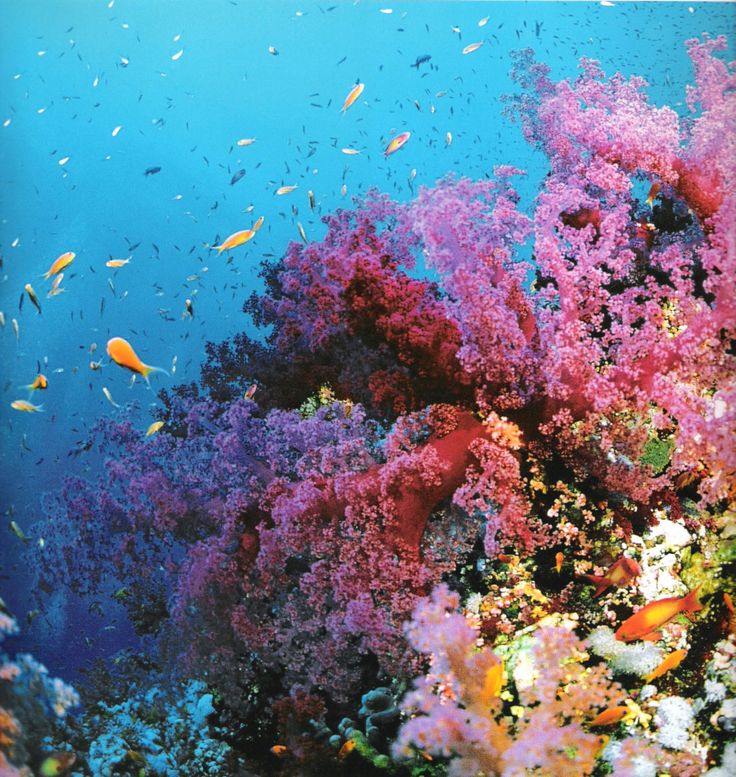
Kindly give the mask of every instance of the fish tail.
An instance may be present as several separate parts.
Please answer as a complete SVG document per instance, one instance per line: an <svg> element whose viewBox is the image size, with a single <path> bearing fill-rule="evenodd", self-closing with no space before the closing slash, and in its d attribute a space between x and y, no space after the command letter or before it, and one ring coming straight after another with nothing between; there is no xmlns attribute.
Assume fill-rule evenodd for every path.
<svg viewBox="0 0 736 777"><path fill-rule="evenodd" d="M611 582L604 576L585 574L587 575L582 575L577 578L590 583L596 586L596 590L592 596L596 597L600 595L611 586Z"/></svg>
<svg viewBox="0 0 736 777"><path fill-rule="evenodd" d="M690 612L700 611L703 607L699 600L699 593L702 583L699 583L695 588L688 593L682 603L683 611Z"/></svg>
<svg viewBox="0 0 736 777"><path fill-rule="evenodd" d="M149 375L152 373L163 373L170 377L169 372L163 368L150 365L143 365L141 373L148 386L150 387Z"/></svg>

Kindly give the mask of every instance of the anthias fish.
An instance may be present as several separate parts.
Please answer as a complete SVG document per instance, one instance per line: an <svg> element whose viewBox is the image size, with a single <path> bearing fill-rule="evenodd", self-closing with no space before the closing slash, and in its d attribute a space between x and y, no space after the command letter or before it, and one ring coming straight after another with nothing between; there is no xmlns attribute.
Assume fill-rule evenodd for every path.
<svg viewBox="0 0 736 777"><path fill-rule="evenodd" d="M11 408L22 412L43 412L43 405L35 405L26 400L15 400L10 404Z"/></svg>
<svg viewBox="0 0 736 777"><path fill-rule="evenodd" d="M366 84L361 83L357 83L349 92L344 101L341 111L343 113L354 104L363 92Z"/></svg>
<svg viewBox="0 0 736 777"><path fill-rule="evenodd" d="M48 382L46 376L40 373L38 373L36 377L32 383L25 386L25 388L32 392L36 390L46 390L48 386Z"/></svg>
<svg viewBox="0 0 736 777"><path fill-rule="evenodd" d="M41 307L34 289L33 288L30 283L26 283L24 288L31 302L37 310L38 313L41 314Z"/></svg>
<svg viewBox="0 0 736 777"><path fill-rule="evenodd" d="M154 421L147 429L145 435L147 437L151 436L158 432L164 425L164 421Z"/></svg>
<svg viewBox="0 0 736 777"><path fill-rule="evenodd" d="M590 726L610 726L619 722L625 715L628 711L628 707L624 706L616 706L614 707L610 707L600 713L590 722Z"/></svg>
<svg viewBox="0 0 736 777"><path fill-rule="evenodd" d="M598 597L607 590L610 586L623 587L629 585L635 578L641 575L641 569L638 563L632 559L622 556L612 564L603 576L590 574L582 575L579 578L591 583L597 587L593 596Z"/></svg>
<svg viewBox="0 0 736 777"><path fill-rule="evenodd" d="M246 229L234 233L230 235L219 245L210 247L213 250L217 250L219 254L226 250L232 249L244 244L253 238L255 231L254 229Z"/></svg>
<svg viewBox="0 0 736 777"><path fill-rule="evenodd" d="M387 146L384 152L384 156L387 157L397 151L404 146L411 136L410 132L406 131L399 134L392 139Z"/></svg>
<svg viewBox="0 0 736 777"><path fill-rule="evenodd" d="M677 668L687 655L687 650L681 649L669 653L655 669L643 678L646 683L650 683L655 679L663 675L673 669Z"/></svg>
<svg viewBox="0 0 736 777"><path fill-rule="evenodd" d="M109 340L107 344L107 351L108 355L116 364L129 370L134 373L139 374L149 383L149 375L153 372L163 372L168 375L168 372L162 368L149 365L142 362L128 341L120 337L114 337Z"/></svg>
<svg viewBox="0 0 736 777"><path fill-rule="evenodd" d="M76 255L74 252L65 252L58 257L51 265L43 277L47 279L60 272L74 260Z"/></svg>
<svg viewBox="0 0 736 777"><path fill-rule="evenodd" d="M699 586L683 597L669 597L649 603L625 621L614 634L619 641L631 641L639 639L655 639L659 637L658 629L668 623L681 614L689 614L701 610L702 606L698 599Z"/></svg>

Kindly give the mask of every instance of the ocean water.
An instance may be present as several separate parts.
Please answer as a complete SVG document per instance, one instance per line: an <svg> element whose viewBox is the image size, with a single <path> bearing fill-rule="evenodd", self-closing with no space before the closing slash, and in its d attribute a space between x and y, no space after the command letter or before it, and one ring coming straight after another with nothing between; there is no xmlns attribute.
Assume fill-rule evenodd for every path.
<svg viewBox="0 0 736 777"><path fill-rule="evenodd" d="M403 203L448 173L479 180L491 175L495 165L511 164L527 172L518 184L523 208L530 212L548 169L545 156L525 142L520 125L505 116L503 96L519 91L510 77L513 51L531 47L554 81L576 78L581 57L596 59L606 74L642 75L651 102L688 114L683 87L694 78L683 42L704 33L730 36L726 59L733 59L735 5L709 2L391 2L198 0L0 0L0 283L2 394L0 405L0 498L3 520L0 544L0 593L23 629L5 647L32 652L54 674L76 682L83 668L138 642L122 608L106 597L79 600L61 590L41 604L33 585L43 554L25 552L42 539L43 494L58 492L67 476L102 477L105 455L88 444L94 424L103 417L131 422L142 434L164 409L158 391L199 380L207 342L218 343L238 333L264 338L242 307L249 296L264 289L260 262L280 258L291 241L321 241L327 230L321 219L374 188ZM143 361L169 371L150 376L150 386L110 360L104 348L111 337L127 338ZM236 231L250 228L260 216L264 225L246 245L219 254L211 248ZM49 386L31 395L44 411L24 413L11 408L41 371ZM53 279L42 278L58 255L75 252L56 296L47 297ZM404 148L384 156L389 140L404 131L412 133ZM346 112L340 110L351 87L364 82L364 92ZM23 286L31 283L42 311L37 311ZM419 262L414 277L436 277ZM105 265L111 259L130 260L118 269ZM24 543L9 525L12 520L27 537ZM483 43L476 51L462 53L471 43ZM296 188L279 196L282 185Z"/></svg>

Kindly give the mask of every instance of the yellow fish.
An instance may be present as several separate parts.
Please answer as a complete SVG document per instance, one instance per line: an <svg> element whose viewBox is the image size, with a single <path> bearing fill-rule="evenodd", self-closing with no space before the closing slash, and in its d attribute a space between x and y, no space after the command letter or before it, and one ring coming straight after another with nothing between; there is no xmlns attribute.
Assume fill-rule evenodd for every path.
<svg viewBox="0 0 736 777"><path fill-rule="evenodd" d="M212 246L210 250L217 250L219 255L226 250L230 250L244 244L253 238L255 231L254 229L246 229L232 234L225 239L219 246Z"/></svg>
<svg viewBox="0 0 736 777"><path fill-rule="evenodd" d="M483 42L478 42L467 45L463 50L462 53L465 55L472 53L478 50L483 44Z"/></svg>
<svg viewBox="0 0 736 777"><path fill-rule="evenodd" d="M365 85L362 83L358 83L352 88L346 97L343 105L341 111L343 113L355 103L362 93L364 89Z"/></svg>
<svg viewBox="0 0 736 777"><path fill-rule="evenodd" d="M255 232L259 230L263 224L265 220L263 216L260 216L253 225L252 230Z"/></svg>
<svg viewBox="0 0 736 777"><path fill-rule="evenodd" d="M243 147L248 146L254 143L256 139L254 138L244 138L237 140L236 144L238 145L236 146Z"/></svg>
<svg viewBox="0 0 736 777"><path fill-rule="evenodd" d="M35 405L25 400L16 400L11 403L11 408L19 411L26 412L43 412L43 405Z"/></svg>
<svg viewBox="0 0 736 777"><path fill-rule="evenodd" d="M150 384L148 376L153 372L163 372L168 375L168 372L162 368L156 367L143 363L134 350L128 341L120 337L114 337L109 340L107 344L107 352L109 356L116 364L129 370L134 373L139 374L145 379L146 383Z"/></svg>
<svg viewBox="0 0 736 777"><path fill-rule="evenodd" d="M644 676L644 680L648 683L657 678L663 675L667 672L677 667L686 657L688 650L680 650L674 651L667 655L659 665L651 672Z"/></svg>
<svg viewBox="0 0 736 777"><path fill-rule="evenodd" d="M17 537L21 541L26 544L31 540L27 537L24 533L20 527L15 520L10 520L9 527Z"/></svg>
<svg viewBox="0 0 736 777"><path fill-rule="evenodd" d="M67 752L58 752L50 755L42 762L38 773L43 777L54 777L57 775L61 775L68 771L76 761L76 754Z"/></svg>
<svg viewBox="0 0 736 777"><path fill-rule="evenodd" d="M124 260L120 259L111 259L106 262L106 266L112 268L118 268L122 267L126 265L130 262L132 257L128 257L128 258Z"/></svg>
<svg viewBox="0 0 736 777"><path fill-rule="evenodd" d="M276 195L281 196L292 192L299 187L296 185L285 185L287 186L282 186L277 189L275 193Z"/></svg>
<svg viewBox="0 0 736 777"><path fill-rule="evenodd" d="M146 437L154 435L157 432L164 426L164 421L156 421L151 423L147 430L145 434Z"/></svg>
<svg viewBox="0 0 736 777"><path fill-rule="evenodd" d="M76 255L74 252L65 252L55 260L44 275L44 278L47 279L60 272L74 260Z"/></svg>
<svg viewBox="0 0 736 777"><path fill-rule="evenodd" d="M384 156L386 157L392 154L398 150L409 140L411 133L407 131L408 132L403 132L393 138L387 146L384 152Z"/></svg>
<svg viewBox="0 0 736 777"><path fill-rule="evenodd" d="M24 288L29 298L32 303L36 308L39 314L41 314L41 307L35 292L33 288L30 283L26 283Z"/></svg>

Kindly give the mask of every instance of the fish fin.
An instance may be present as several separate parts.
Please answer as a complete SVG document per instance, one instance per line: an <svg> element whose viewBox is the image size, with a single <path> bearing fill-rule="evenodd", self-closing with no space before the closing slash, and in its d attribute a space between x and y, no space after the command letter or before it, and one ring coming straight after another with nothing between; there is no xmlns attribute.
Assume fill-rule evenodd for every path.
<svg viewBox="0 0 736 777"><path fill-rule="evenodd" d="M702 609L703 607L698 598L702 583L699 583L694 589L687 594L682 604L683 612L686 616L690 617L691 614Z"/></svg>
<svg viewBox="0 0 736 777"><path fill-rule="evenodd" d="M650 641L654 642L659 640L663 636L661 631L655 631L640 637L644 641Z"/></svg>
<svg viewBox="0 0 736 777"><path fill-rule="evenodd" d="M596 589L592 597L598 597L612 585L606 576L587 574L586 575L582 575L577 578L596 586Z"/></svg>
<svg viewBox="0 0 736 777"><path fill-rule="evenodd" d="M170 373L166 369L154 366L148 365L144 365L141 373L148 386L150 387L149 375L152 373L163 373L170 377Z"/></svg>

